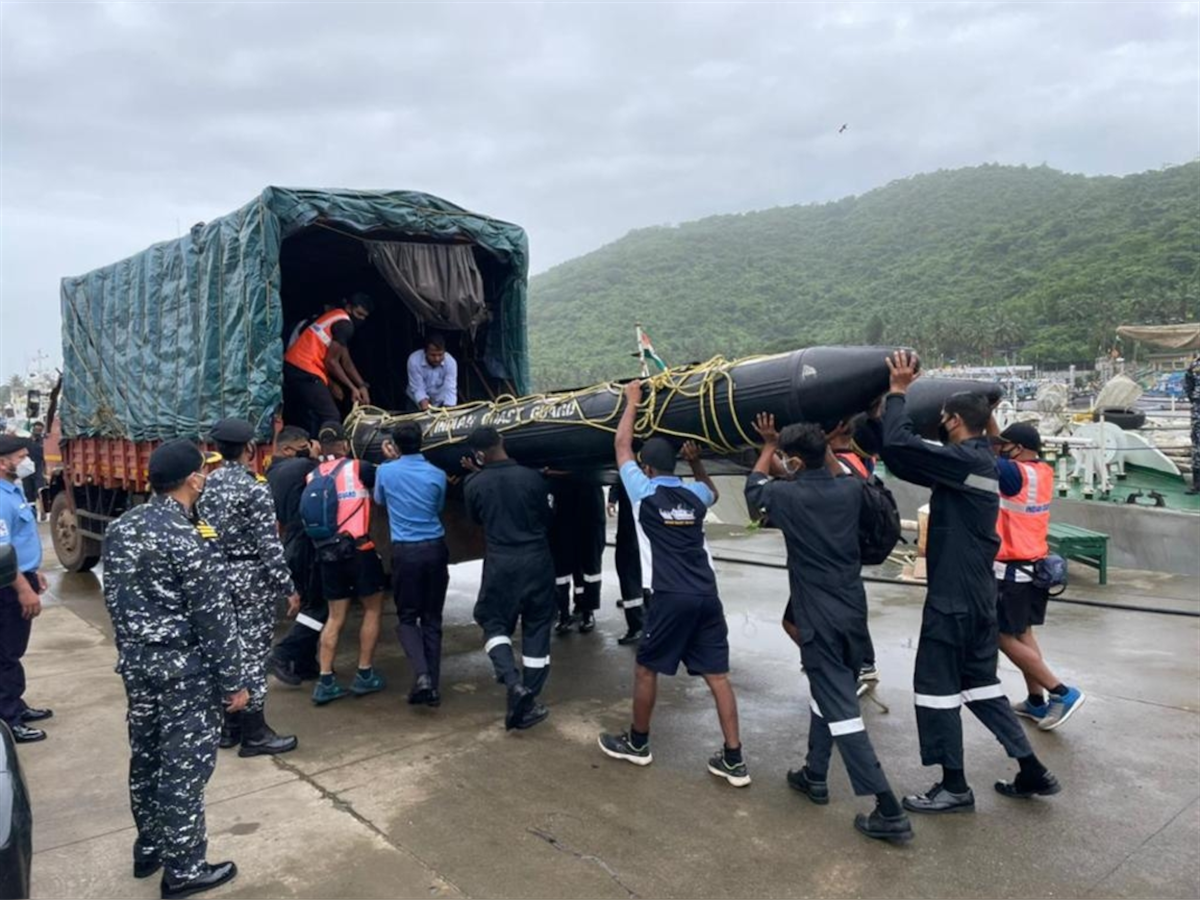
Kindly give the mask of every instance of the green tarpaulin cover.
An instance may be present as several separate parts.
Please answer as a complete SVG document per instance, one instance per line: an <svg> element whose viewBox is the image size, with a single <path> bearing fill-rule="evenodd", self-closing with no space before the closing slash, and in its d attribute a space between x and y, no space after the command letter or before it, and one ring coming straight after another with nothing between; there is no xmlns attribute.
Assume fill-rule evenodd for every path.
<svg viewBox="0 0 1200 900"><path fill-rule="evenodd" d="M186 236L153 246L132 257L78 277L64 278L61 285L64 363L61 420L64 437L120 437L136 441L203 436L218 418L237 415L254 423L260 436L270 435L273 416L281 402L283 358L280 253L284 239L317 222L355 234L388 232L393 241L404 235L446 241L468 240L502 261L506 274L489 303L494 317L487 335L485 362L494 375L511 380L520 394L530 390L525 327L528 249L525 231L516 225L477 215L431 195L413 192L290 189L269 187L255 200L231 214L196 227Z"/></svg>

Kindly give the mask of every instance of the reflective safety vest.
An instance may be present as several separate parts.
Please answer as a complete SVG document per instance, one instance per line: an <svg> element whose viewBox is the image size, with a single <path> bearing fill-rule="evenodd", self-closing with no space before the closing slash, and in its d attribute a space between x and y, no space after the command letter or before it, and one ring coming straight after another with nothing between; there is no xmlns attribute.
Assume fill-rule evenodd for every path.
<svg viewBox="0 0 1200 900"><path fill-rule="evenodd" d="M359 473L360 464L358 460L350 460L347 464L341 467L336 476L338 507L337 521L339 533L346 533L357 540L369 537L370 523L371 495L363 483ZM308 482L318 473L328 476L344 460L338 459L326 459L321 462L316 469L307 476ZM375 545L369 540L358 545L362 549L371 549Z"/></svg>
<svg viewBox="0 0 1200 900"><path fill-rule="evenodd" d="M1050 520L1050 508L1054 487L1054 470L1047 463L1040 462L1017 462L1024 476L1022 490L1013 497L1001 496L997 528L1002 545L996 557L997 562L1022 561L1037 561L1049 554L1047 539Z"/></svg>
<svg viewBox="0 0 1200 900"><path fill-rule="evenodd" d="M350 315L344 309L336 309L322 315L303 331L285 353L284 361L320 378L325 384L329 383L326 367L326 360L332 340L332 331L334 324L340 321L350 321Z"/></svg>

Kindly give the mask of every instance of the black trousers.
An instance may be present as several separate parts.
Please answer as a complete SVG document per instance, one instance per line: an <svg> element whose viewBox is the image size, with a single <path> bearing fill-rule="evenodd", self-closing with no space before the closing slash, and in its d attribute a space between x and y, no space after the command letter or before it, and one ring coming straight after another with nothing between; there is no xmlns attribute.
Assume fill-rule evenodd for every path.
<svg viewBox="0 0 1200 900"><path fill-rule="evenodd" d="M965 769L962 738L961 707L965 704L1003 746L1010 757L1021 758L1034 752L1012 709L996 674L998 659L998 628L994 611L975 607L953 613L944 613L926 604L914 670L914 697L922 764Z"/></svg>
<svg viewBox="0 0 1200 900"><path fill-rule="evenodd" d="M480 594L474 609L474 618L483 631L485 651L492 661L498 681L510 686L520 681L536 695L542 690L548 677L550 658L550 635L555 609L553 563L548 547L486 555ZM518 671L511 639L519 621L522 633L522 666Z"/></svg>
<svg viewBox="0 0 1200 900"><path fill-rule="evenodd" d="M622 485L616 485L618 513L615 546L615 565L618 577L621 597L618 604L624 611L628 627L633 630L643 628L645 610L644 606L650 592L643 587L639 544L630 500Z"/></svg>
<svg viewBox="0 0 1200 900"><path fill-rule="evenodd" d="M26 708L23 696L26 686L25 674L21 660L27 649L31 631L31 620L23 618L16 589L12 587L0 588L0 720L11 726L19 725L21 714ZM20 577L25 577L36 590L37 586L36 574L26 573Z"/></svg>
<svg viewBox="0 0 1200 900"><path fill-rule="evenodd" d="M318 650L321 627L328 618L328 608L321 591L319 574L311 541L301 532L286 540L284 545L285 555L295 584L301 596L300 612L285 638L274 646L274 654L279 660L292 663L297 674L303 677L316 677L319 673Z"/></svg>
<svg viewBox="0 0 1200 900"><path fill-rule="evenodd" d="M289 363L284 362L284 383L286 422L306 429L311 437L316 438L322 424L329 421L341 422L342 417L328 386L318 377Z"/></svg>
<svg viewBox="0 0 1200 900"><path fill-rule="evenodd" d="M555 522L550 537L556 580L556 601L559 615L570 614L572 602L576 613L595 612L600 606L602 558L606 535L604 491L600 486L563 480L553 487L555 499Z"/></svg>
<svg viewBox="0 0 1200 900"><path fill-rule="evenodd" d="M861 662L861 636L856 640L847 640L845 635L818 635L801 645L801 655L811 694L811 712L806 765L810 772L820 780L828 770L832 750L835 744L845 764L854 792L861 796L877 794L890 788L865 729L857 695L857 678ZM860 630L866 633L865 617Z"/></svg>
<svg viewBox="0 0 1200 900"><path fill-rule="evenodd" d="M443 538L418 542L393 542L392 547L392 571L394 598L399 620L397 631L400 642L416 676L429 675L436 690L439 685L443 624L443 611L449 579L448 565L449 553Z"/></svg>

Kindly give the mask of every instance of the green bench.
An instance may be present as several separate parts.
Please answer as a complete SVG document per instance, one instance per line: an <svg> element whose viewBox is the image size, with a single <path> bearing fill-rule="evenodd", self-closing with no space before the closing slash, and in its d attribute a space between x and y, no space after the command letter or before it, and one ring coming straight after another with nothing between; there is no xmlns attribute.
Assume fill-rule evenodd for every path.
<svg viewBox="0 0 1200 900"><path fill-rule="evenodd" d="M1107 551L1108 535L1068 524L1052 522L1049 527L1048 541L1051 551L1066 559L1078 561L1099 571L1099 583L1104 586L1107 582Z"/></svg>

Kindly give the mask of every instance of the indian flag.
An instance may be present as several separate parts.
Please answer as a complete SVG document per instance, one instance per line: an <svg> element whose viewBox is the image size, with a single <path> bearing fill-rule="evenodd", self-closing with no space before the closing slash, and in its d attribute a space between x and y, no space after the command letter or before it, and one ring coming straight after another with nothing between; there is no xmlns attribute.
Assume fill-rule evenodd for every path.
<svg viewBox="0 0 1200 900"><path fill-rule="evenodd" d="M640 358L642 369L642 377L650 376L652 365L658 373L667 370L667 365L655 352L650 338L639 323L636 327L636 334L638 349L636 355Z"/></svg>

